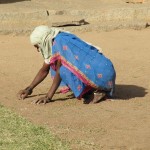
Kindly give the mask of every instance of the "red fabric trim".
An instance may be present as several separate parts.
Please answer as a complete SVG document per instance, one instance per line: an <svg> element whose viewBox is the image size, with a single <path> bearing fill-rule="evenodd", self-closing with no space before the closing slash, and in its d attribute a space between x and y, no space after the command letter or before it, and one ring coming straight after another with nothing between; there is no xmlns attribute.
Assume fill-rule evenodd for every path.
<svg viewBox="0 0 150 150"><path fill-rule="evenodd" d="M55 62L58 60L61 60L62 65L63 65L67 68L74 74L84 83L89 86L94 87L92 88L97 88L97 86L90 80L79 70L74 66L68 62L65 58L58 53L56 53L56 54L52 56L50 60L50 64L52 68L52 69L56 70Z"/></svg>

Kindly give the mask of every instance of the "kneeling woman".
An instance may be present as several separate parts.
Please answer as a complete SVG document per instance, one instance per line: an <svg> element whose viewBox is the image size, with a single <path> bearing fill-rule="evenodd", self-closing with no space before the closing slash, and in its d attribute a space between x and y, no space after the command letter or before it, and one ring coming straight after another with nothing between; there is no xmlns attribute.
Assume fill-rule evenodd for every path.
<svg viewBox="0 0 150 150"><path fill-rule="evenodd" d="M40 26L35 28L30 37L31 42L43 56L44 60L44 64L43 65L32 82L28 87L23 90L21 90L18 94L19 99L23 99L32 93L32 91L38 84L44 80L49 73L49 70L52 69L55 73L54 79L50 89L45 97L43 97L37 100L36 103L47 103L51 101L53 96L61 83L62 82L74 93L75 97L79 99L83 98L85 103L91 102L96 103L102 99L108 97L112 97L114 93L115 85L115 80L116 74L112 62L101 53L96 47L91 45L80 39L75 35L56 28L50 28L46 26Z"/></svg>

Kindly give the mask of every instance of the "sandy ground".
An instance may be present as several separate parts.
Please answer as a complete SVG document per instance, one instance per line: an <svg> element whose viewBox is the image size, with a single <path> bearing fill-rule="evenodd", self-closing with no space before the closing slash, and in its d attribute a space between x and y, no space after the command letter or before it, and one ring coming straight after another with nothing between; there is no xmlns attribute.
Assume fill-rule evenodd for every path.
<svg viewBox="0 0 150 150"><path fill-rule="evenodd" d="M103 53L113 61L117 73L116 88L116 99L113 101L107 101L96 104L83 105L82 102L71 97L71 93L65 95L61 94L57 94L53 97L54 102L44 105L34 105L32 102L40 96L45 94L48 90L51 84L51 79L49 77L35 89L33 95L27 99L22 101L17 100L16 93L30 84L33 78L41 66L43 62L42 58L31 45L29 41L29 37L25 36L1 35L0 38L0 46L1 50L0 57L0 103L5 106L10 108L14 111L23 116L34 123L46 126L56 135L63 139L69 141L73 150L79 149L80 150L106 150L110 149L119 150L150 150L150 94L149 96L150 88L150 81L149 77L150 71L150 53L149 49L150 29L146 29L142 30L119 30L108 32L91 32L83 33L75 32L75 34L87 41L99 46L103 49Z"/></svg>
<svg viewBox="0 0 150 150"><path fill-rule="evenodd" d="M135 7L135 5L130 5L127 3L126 2L131 0L94 0L82 0L84 1L79 0L73 1L75 0L49 0L51 1L47 0L42 1L40 0L0 0L0 12L5 10L6 12L10 12L10 8L14 13L16 10L16 6L17 8L17 12L27 11L31 11L32 9L41 10L45 9L63 10L69 10L73 9L73 8L77 10L90 9L98 9L104 7L108 7L112 8L110 7L114 6L118 7L122 6ZM145 6L150 3L150 0L144 0L144 4L142 4L143 5L145 5ZM132 0L135 1L139 1L137 0ZM141 4L139 4L137 5L140 6Z"/></svg>
<svg viewBox="0 0 150 150"><path fill-rule="evenodd" d="M0 0L0 34L16 33L17 34L26 34L30 32L34 27L40 24L45 24L51 26L57 23L77 21L84 19L88 24L80 26L73 27L69 26L67 29L71 31L110 31L116 29L142 29L146 27L146 24L150 24L150 0L145 0L143 4L137 3L136 4L130 3L125 2L129 0L75 0L77 1L71 0L43 0L45 1L37 0ZM140 1L138 0L132 0L135 1Z"/></svg>

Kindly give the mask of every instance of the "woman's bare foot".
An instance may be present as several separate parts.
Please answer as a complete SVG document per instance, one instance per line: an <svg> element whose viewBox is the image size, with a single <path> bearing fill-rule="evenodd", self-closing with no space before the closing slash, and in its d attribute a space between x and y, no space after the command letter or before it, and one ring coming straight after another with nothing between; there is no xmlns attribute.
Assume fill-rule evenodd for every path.
<svg viewBox="0 0 150 150"><path fill-rule="evenodd" d="M106 95L106 93L104 92L94 92L94 94L93 103L97 103L104 99Z"/></svg>

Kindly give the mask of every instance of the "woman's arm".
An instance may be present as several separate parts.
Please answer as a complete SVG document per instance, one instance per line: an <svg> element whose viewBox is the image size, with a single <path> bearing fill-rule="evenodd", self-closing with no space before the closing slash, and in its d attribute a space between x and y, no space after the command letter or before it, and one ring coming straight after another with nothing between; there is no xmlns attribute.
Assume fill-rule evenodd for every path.
<svg viewBox="0 0 150 150"><path fill-rule="evenodd" d="M57 65L56 68L57 66L56 74L53 81L52 85L47 95L47 96L51 101L52 98L59 86L61 81L60 72L59 73L60 69L61 63L60 61L57 61Z"/></svg>
<svg viewBox="0 0 150 150"><path fill-rule="evenodd" d="M33 89L46 78L48 74L50 69L50 65L45 63L44 63L42 67L37 74L32 82L29 86L32 90Z"/></svg>
<svg viewBox="0 0 150 150"><path fill-rule="evenodd" d="M24 99L28 97L28 95L32 94L32 90L40 83L45 79L49 72L50 66L49 64L44 63L42 67L37 74L30 85L26 88L23 90L19 91L18 95L17 93L18 99Z"/></svg>
<svg viewBox="0 0 150 150"><path fill-rule="evenodd" d="M61 81L60 73L59 70L60 72L61 61L58 60L57 63L56 68L57 66L56 70L56 74L53 81L52 85L49 91L46 96L47 97L43 97L39 99L34 103L38 104L43 103L45 104L51 101L52 98L59 86Z"/></svg>

